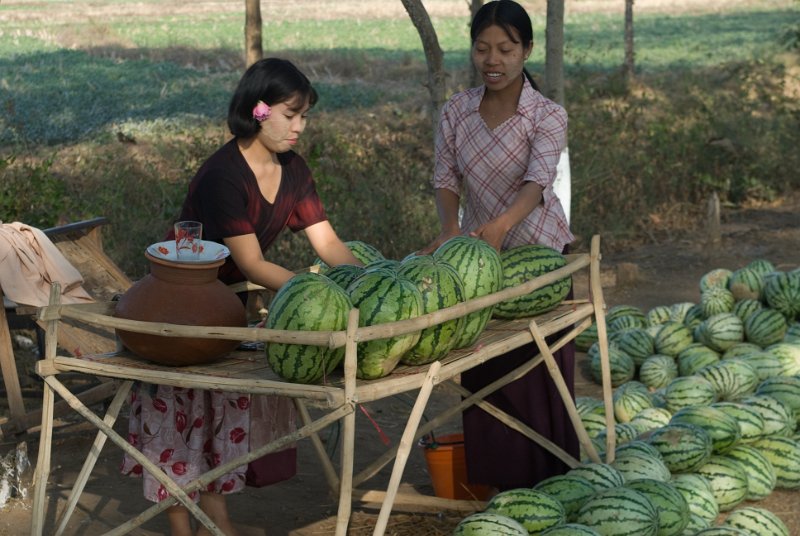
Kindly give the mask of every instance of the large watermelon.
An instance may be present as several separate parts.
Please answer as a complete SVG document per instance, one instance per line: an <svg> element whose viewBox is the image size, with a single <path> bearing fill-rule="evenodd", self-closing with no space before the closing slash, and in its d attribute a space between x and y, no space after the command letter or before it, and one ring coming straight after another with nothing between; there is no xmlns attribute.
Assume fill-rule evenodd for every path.
<svg viewBox="0 0 800 536"><path fill-rule="evenodd" d="M566 265L568 260L559 252L544 245L524 245L501 252L500 256L503 270L503 288L515 287ZM496 318L519 318L537 315L555 308L569 293L572 283L571 277L567 276L552 283L524 295L506 300L496 305L493 314Z"/></svg>
<svg viewBox="0 0 800 536"><path fill-rule="evenodd" d="M284 330L337 331L346 329L349 311L353 307L346 292L326 276L309 272L295 275L277 292L270 305L265 327L271 329ZM274 371L285 380L298 383L315 383L333 370L344 358L344 347L333 349L323 346L319 346L270 342L266 347L267 360Z"/></svg>
<svg viewBox="0 0 800 536"><path fill-rule="evenodd" d="M659 520L658 512L650 499L643 493L627 487L622 486L598 492L580 508L576 518L577 522L592 527L604 536L657 536Z"/></svg>
<svg viewBox="0 0 800 536"><path fill-rule="evenodd" d="M501 492L497 494L489 500L484 511L504 515L516 520L531 533L538 533L548 528L563 524L566 518L564 506L555 498L543 492L528 488L517 488Z"/></svg>
<svg viewBox="0 0 800 536"><path fill-rule="evenodd" d="M770 307L782 313L788 321L792 321L800 316L800 271L796 270L791 272L774 272L765 276L763 294L764 299Z"/></svg>
<svg viewBox="0 0 800 536"><path fill-rule="evenodd" d="M347 289L352 305L359 309L359 325L363 327L408 319L419 316L423 310L422 297L415 284L390 269L375 269L366 271L354 280ZM388 375L396 367L403 355L417 343L420 337L420 331L373 340L358 343L358 354L357 377L363 379L376 379Z"/></svg>
<svg viewBox="0 0 800 536"><path fill-rule="evenodd" d="M659 520L658 536L677 536L682 534L689 521L689 506L683 494L669 482L649 479L641 479L626 484L626 487L636 490L646 495L657 509Z"/></svg>
<svg viewBox="0 0 800 536"><path fill-rule="evenodd" d="M502 288L502 275L503 271L499 253L485 241L477 238L466 236L455 236L444 243L432 254L435 258L451 265L459 275L464 287L464 300L470 300L497 292ZM454 348L463 348L473 345L483 331L492 314L493 306L469 314L464 317L464 322L461 333Z"/></svg>
<svg viewBox="0 0 800 536"><path fill-rule="evenodd" d="M453 536L528 536L529 531L517 521L507 516L495 513L485 512L478 512L468 516L461 520L454 530Z"/></svg>
<svg viewBox="0 0 800 536"><path fill-rule="evenodd" d="M415 284L422 297L423 314L431 313L457 304L464 301L464 293L463 284L459 275L451 265L430 255L420 255L405 261L398 270L398 276L406 278ZM445 356L455 347L463 327L464 317L460 316L454 319L423 329L419 340L400 360L409 365L417 365L429 363Z"/></svg>
<svg viewBox="0 0 800 536"><path fill-rule="evenodd" d="M381 252L374 246L359 240L351 240L344 242L354 256L365 265L369 264L371 262L385 258ZM317 257L312 264L319 265L323 273L329 269L328 265Z"/></svg>

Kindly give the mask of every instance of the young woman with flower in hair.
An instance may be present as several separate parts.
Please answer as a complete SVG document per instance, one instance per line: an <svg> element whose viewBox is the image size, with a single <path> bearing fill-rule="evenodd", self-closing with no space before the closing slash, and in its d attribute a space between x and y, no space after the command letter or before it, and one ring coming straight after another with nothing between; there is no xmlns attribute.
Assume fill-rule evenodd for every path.
<svg viewBox="0 0 800 536"><path fill-rule="evenodd" d="M217 275L226 285L247 280L276 291L295 273L266 259L264 253L283 230L304 231L318 257L330 266L361 263L338 237L327 218L307 163L293 150L306 125L307 114L317 101L317 94L305 75L287 60L272 58L258 61L245 71L231 99L227 123L234 137L207 159L190 182L179 219L203 222L203 240L223 243L231 253ZM295 418L292 400L286 398L143 384L132 392L128 440L182 487L210 469L248 452L250 447L261 445L295 430ZM268 475L255 475L246 465L222 476L201 492L190 495L227 536L237 533L228 515L225 495L242 490L246 484L263 485L292 477L296 470L296 451L292 448L259 458L262 469L266 461ZM144 495L156 503L168 497L165 488L130 457L124 457L122 472L144 476ZM168 508L172 536L209 535L204 525L194 532L188 510L181 505Z"/></svg>

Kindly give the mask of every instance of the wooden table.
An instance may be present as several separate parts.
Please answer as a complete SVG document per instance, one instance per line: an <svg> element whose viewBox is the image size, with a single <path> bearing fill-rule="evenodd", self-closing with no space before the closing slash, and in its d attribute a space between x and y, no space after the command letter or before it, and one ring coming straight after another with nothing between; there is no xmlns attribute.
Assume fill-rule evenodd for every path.
<svg viewBox="0 0 800 536"><path fill-rule="evenodd" d="M157 324L113 318L113 304L58 305L59 292L54 289L50 305L41 309L38 317L47 323L45 357L37 363L37 372L44 380L41 439L35 477L32 535L40 536L44 531L46 489L50 468L55 393L61 397L99 431L54 530L47 533L62 534L107 439L129 454L164 485L171 496L106 534L125 534L179 501L214 534L223 534L187 495L231 470L301 439L310 437L328 483L339 498L336 535L345 536L355 496L382 503L374 534L383 534L393 507L408 456L416 440L474 403L554 453L572 467L580 462L525 425L482 400L486 396L544 362L560 392L584 450L596 461L601 461L586 432L552 354L596 321L598 329L608 430L607 451L613 452L614 436L603 300L599 279L599 237L593 237L590 253L568 255L567 266L518 286L410 320L358 328L358 309L351 310L346 332L296 332L249 328L201 327ZM215 468L182 489L112 429L134 381L204 389L214 389L255 394L270 394L292 397L298 409L303 425L292 433ZM212 364L190 367L165 367L140 359L125 351L77 358L57 355L56 333L63 318L93 325L174 336L286 342L346 347L344 369L321 385L302 385L282 381L271 371L262 352L237 351ZM474 347L454 351L437 362L421 366L400 366L388 376L377 380L356 380L357 343L405 333L456 318L514 296L518 296L588 268L590 297L562 303L557 309L535 317L508 321L491 320ZM416 390L416 400L396 449L392 449L354 476L356 405ZM476 393L470 393L454 381L463 372L533 340L541 353L504 377ZM120 380L120 387L103 418L91 412L57 377L67 372ZM432 390L436 384L445 384L463 397L462 402L420 425L421 418ZM335 422L342 421L342 445L339 471L327 454L317 433ZM387 490L363 493L355 487L367 481L394 459L394 464ZM432 501L443 507L456 507L460 501L427 497L406 500ZM311 419L308 407L321 408L321 416ZM547 343L544 338L564 331L558 340Z"/></svg>

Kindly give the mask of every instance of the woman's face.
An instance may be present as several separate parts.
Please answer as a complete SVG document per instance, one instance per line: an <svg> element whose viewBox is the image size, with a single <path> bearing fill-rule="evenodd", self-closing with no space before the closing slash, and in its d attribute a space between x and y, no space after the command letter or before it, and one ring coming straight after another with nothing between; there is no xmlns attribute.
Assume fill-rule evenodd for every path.
<svg viewBox="0 0 800 536"><path fill-rule="evenodd" d="M484 83L489 90L500 90L518 82L522 74L524 63L531 51L531 46L523 47L521 40L516 29L511 28L513 40L501 26L491 25L482 31L475 40L472 47L472 60L476 69L481 75Z"/></svg>
<svg viewBox="0 0 800 536"><path fill-rule="evenodd" d="M306 125L307 115L310 108L308 101L300 98L296 97L287 101L271 105L271 112L269 118L261 122L261 129L257 135L258 141L269 151L275 153L282 153L291 150L297 142Z"/></svg>

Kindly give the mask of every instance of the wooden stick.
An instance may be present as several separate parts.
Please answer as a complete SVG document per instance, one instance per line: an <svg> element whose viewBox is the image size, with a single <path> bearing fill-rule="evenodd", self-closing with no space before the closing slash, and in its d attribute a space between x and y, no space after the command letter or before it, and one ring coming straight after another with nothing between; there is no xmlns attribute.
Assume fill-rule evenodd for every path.
<svg viewBox="0 0 800 536"><path fill-rule="evenodd" d="M4 305L0 310L0 368L6 391L11 422L16 421L24 420L26 414L16 363L8 321ZM2 289L0 289L0 302L2 302L3 294Z"/></svg>
<svg viewBox="0 0 800 536"><path fill-rule="evenodd" d="M31 531L31 536L42 536L44 528L46 490L51 464L51 459L54 395L53 391L45 382L42 406L42 419L37 462L33 477L34 489ZM52 361L55 356L57 340L58 319L53 319L47 323L45 338L45 354L44 359ZM61 297L61 288L60 283L56 282L50 288L49 303L55 305L59 304Z"/></svg>
<svg viewBox="0 0 800 536"><path fill-rule="evenodd" d="M418 396L408 420L402 436L387 490L387 495L382 505L373 534L375 536L382 536L385 531L392 508L393 502L399 486L411 448L414 443L414 435L419 425L422 415L427 404L434 385L437 383L437 374L441 366L441 362L435 361L429 368L425 381L422 385Z"/></svg>
<svg viewBox="0 0 800 536"><path fill-rule="evenodd" d="M601 377L607 429L606 446L606 462L611 464L614 460L614 456L616 437L609 358L608 353L608 339L605 320L605 307L600 276L600 235L594 235L591 242L590 289L590 297L594 305L595 320L597 325L598 341L601 363Z"/></svg>
<svg viewBox="0 0 800 536"><path fill-rule="evenodd" d="M341 475L339 501L335 536L346 536L347 528L351 514L352 500L355 436L355 411L343 418L343 427L341 461ZM352 308L349 314L347 329L347 339L344 365L345 381L345 402L355 408L356 401L357 347L356 334L359 322L359 312L358 308Z"/></svg>
<svg viewBox="0 0 800 536"><path fill-rule="evenodd" d="M74 484L68 498L67 503L60 517L55 534L60 536L66 529L66 527L81 494L105 444L107 437L102 431L98 431L94 443ZM122 384L116 393L104 417L104 421L109 427L113 426L133 384L131 380Z"/></svg>
<svg viewBox="0 0 800 536"><path fill-rule="evenodd" d="M322 466L325 477L332 494L336 494L340 485L340 481L335 469L317 433L312 433L310 437L313 447ZM294 402L302 421L304 425L309 425L312 421L307 408L302 399L294 399Z"/></svg>
<svg viewBox="0 0 800 536"><path fill-rule="evenodd" d="M591 459L595 462L600 463L600 459L586 431L580 416L577 411L572 394L567 386L560 369L554 358L553 354L550 350L535 321L530 320L529 328L534 338L547 366L547 369L562 399L579 440Z"/></svg>

